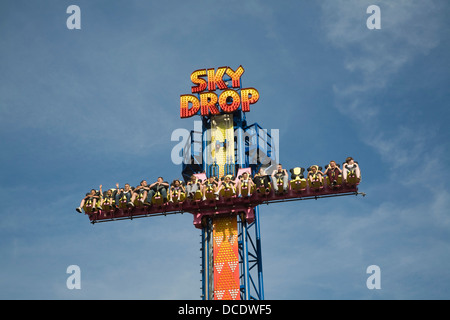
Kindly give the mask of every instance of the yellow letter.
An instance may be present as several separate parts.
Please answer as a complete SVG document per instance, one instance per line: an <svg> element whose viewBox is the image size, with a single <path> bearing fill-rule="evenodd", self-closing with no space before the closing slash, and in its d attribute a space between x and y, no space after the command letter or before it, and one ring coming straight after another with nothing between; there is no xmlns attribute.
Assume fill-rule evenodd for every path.
<svg viewBox="0 0 450 320"><path fill-rule="evenodd" d="M186 118L190 117L194 115L198 112L200 108L200 104L198 99L196 96L187 94L185 95L181 95L180 98L180 117L182 118ZM189 107L189 103L191 103L193 107L189 108Z"/></svg>
<svg viewBox="0 0 450 320"><path fill-rule="evenodd" d="M238 109L238 108L240 104L240 99L239 95L236 91L229 89L222 92L219 97L219 104L223 112L227 113L231 113ZM227 99L230 97L232 101L229 105Z"/></svg>
<svg viewBox="0 0 450 320"><path fill-rule="evenodd" d="M218 68L216 73L215 73L213 68L211 69L207 69L208 79L208 90L213 91L217 90L216 89L216 85L222 90L227 88L227 86L223 80L223 75L224 75L227 68L228 67L222 67Z"/></svg>
<svg viewBox="0 0 450 320"><path fill-rule="evenodd" d="M256 103L259 99L259 92L254 88L241 89L242 112L249 112L250 110L250 104L252 104Z"/></svg>
<svg viewBox="0 0 450 320"><path fill-rule="evenodd" d="M244 69L242 66L239 66L237 70L235 71L228 67L227 71L226 69L226 74L230 76L232 80L232 87L237 88L241 87L240 86L240 79L245 70Z"/></svg>
<svg viewBox="0 0 450 320"><path fill-rule="evenodd" d="M211 114L220 114L220 112L217 107L216 104L218 100L218 98L216 94L212 92L208 92L204 93L201 93L200 95L201 115L204 116L208 115L211 110Z"/></svg>
<svg viewBox="0 0 450 320"><path fill-rule="evenodd" d="M192 86L191 88L191 92L194 93L196 93L201 92L205 90L207 86L207 83L205 79L198 77L205 76L206 74L206 70L204 69L194 71L191 75L191 80L194 84L198 84L196 86Z"/></svg>

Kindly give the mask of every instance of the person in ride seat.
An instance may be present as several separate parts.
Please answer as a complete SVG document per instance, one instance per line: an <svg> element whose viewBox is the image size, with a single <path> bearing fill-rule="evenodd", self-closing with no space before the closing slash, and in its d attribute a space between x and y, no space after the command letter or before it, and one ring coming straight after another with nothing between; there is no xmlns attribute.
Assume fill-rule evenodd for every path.
<svg viewBox="0 0 450 320"><path fill-rule="evenodd" d="M148 185L146 180L142 180L140 183L140 185L135 188L132 193L131 202L133 205L137 197L143 204L147 198L148 192L150 189Z"/></svg>
<svg viewBox="0 0 450 320"><path fill-rule="evenodd" d="M282 164L278 164L276 169L273 171L271 176L272 178L273 187L276 193L279 193L278 186L279 182L283 187L283 192L286 193L288 189L288 174L286 170L282 168Z"/></svg>
<svg viewBox="0 0 450 320"><path fill-rule="evenodd" d="M218 183L215 177L213 176L211 176L203 182L202 193L203 191L203 200L207 199L208 198L212 199L215 198L216 194L218 194L218 189L217 191L218 185ZM207 198L207 193L210 196L208 197Z"/></svg>
<svg viewBox="0 0 450 320"><path fill-rule="evenodd" d="M186 189L187 196L189 199L193 199L195 195L195 193L199 190L201 190L201 186L200 182L195 175L191 175L191 177L189 181L187 182Z"/></svg>
<svg viewBox="0 0 450 320"><path fill-rule="evenodd" d="M260 191L261 186L264 186L266 194L267 193L270 191L270 178L265 171L264 168L260 168L258 172L259 173L256 173L253 179L254 182L256 186L258 194Z"/></svg>
<svg viewBox="0 0 450 320"><path fill-rule="evenodd" d="M246 195L249 197L251 196L251 192L254 185L254 183L252 179L247 172L243 172L237 183L238 196L241 197L243 193L242 194L242 189L243 187L247 189L247 191Z"/></svg>
<svg viewBox="0 0 450 320"><path fill-rule="evenodd" d="M328 176L329 182L331 186L336 186L338 183L339 185L338 181L339 175L343 174L342 173L342 171L333 159L332 159L326 167L326 171L325 169L324 175Z"/></svg>
<svg viewBox="0 0 450 320"><path fill-rule="evenodd" d="M319 170L322 168L318 167L320 166L314 165L309 168L307 177L309 181L310 185L317 186L323 186L323 172ZM317 182L319 182L319 185L317 185Z"/></svg>
<svg viewBox="0 0 450 320"><path fill-rule="evenodd" d="M88 207L92 207L92 210L96 208L97 201L99 201L100 197L96 190L94 189L90 189L92 190L88 193L86 193L86 196L82 199L79 207L77 208L76 209L77 212L82 213L82 208L87 204L90 206Z"/></svg>
<svg viewBox="0 0 450 320"><path fill-rule="evenodd" d="M114 207L115 201L114 193L114 189L109 189L103 193L102 186L101 184L99 188L100 194L100 200L99 198L100 203L100 207L104 210L109 210Z"/></svg>
<svg viewBox="0 0 450 320"><path fill-rule="evenodd" d="M186 191L183 185L180 181L181 180L173 180L173 181L170 188L170 197L169 197L171 202L177 202L182 201L182 196L183 192L185 195Z"/></svg>
<svg viewBox="0 0 450 320"><path fill-rule="evenodd" d="M360 168L357 162L356 163L352 157L347 157L344 164L343 165L343 176L344 180L348 183L359 183L361 176Z"/></svg>
<svg viewBox="0 0 450 320"><path fill-rule="evenodd" d="M164 203L167 202L167 192L169 188L169 183L166 181L164 181L163 177L158 177L156 182L155 182L149 186L150 190L149 190L147 198L147 202L150 203L154 195L158 192L161 194Z"/></svg>
<svg viewBox="0 0 450 320"><path fill-rule="evenodd" d="M131 199L133 191L130 185L127 182L124 186L124 188L119 188L119 183L116 183L117 193L116 191L115 200L115 206L118 207L120 206L121 202L126 204L128 206L132 206L133 208L134 204L131 201Z"/></svg>
<svg viewBox="0 0 450 320"><path fill-rule="evenodd" d="M231 175L226 175L228 176L225 176L217 191L217 194L227 197L230 197L235 195L236 194L235 185ZM222 190L222 194L221 192Z"/></svg>

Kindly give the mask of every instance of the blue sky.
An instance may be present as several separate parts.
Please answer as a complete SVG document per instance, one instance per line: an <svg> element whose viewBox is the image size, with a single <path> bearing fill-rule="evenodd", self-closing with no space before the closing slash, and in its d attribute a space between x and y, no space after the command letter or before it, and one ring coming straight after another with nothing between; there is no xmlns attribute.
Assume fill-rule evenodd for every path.
<svg viewBox="0 0 450 320"><path fill-rule="evenodd" d="M172 132L178 128L192 129L194 118L179 119L179 96L190 92L190 73L198 69L244 66L243 85L257 88L261 97L246 116L249 123L257 122L266 129L280 129L280 160L285 167L323 165L333 159L342 162L349 154L360 163L363 179L359 189L368 195L264 206L260 209L265 293L266 299L450 299L450 244L449 131L450 30L448 22L450 7L447 1L362 1L358 0L300 1L33 1L3 1L0 8L0 299L200 299L200 231L194 228L190 214L91 225L87 217L74 211L84 194L94 187L128 183L136 186L142 178L153 181L160 175L169 180L181 177L181 167L171 162ZM74 4L81 8L81 31L66 28L67 6ZM67 266L75 264L81 268L81 290L67 290ZM381 30L368 30L366 7L374 4L381 8ZM381 271L381 290L368 290L366 267L377 264Z"/></svg>

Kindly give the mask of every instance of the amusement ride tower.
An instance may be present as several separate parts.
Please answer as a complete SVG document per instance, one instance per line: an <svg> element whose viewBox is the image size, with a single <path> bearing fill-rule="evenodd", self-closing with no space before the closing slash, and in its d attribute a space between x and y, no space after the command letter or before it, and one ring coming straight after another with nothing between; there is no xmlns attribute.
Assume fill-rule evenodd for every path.
<svg viewBox="0 0 450 320"><path fill-rule="evenodd" d="M291 174L287 190L283 191L283 181L272 181L269 189L261 188L247 191L246 195L238 194L237 189L226 181L237 182L244 173L253 176L262 168L268 171L274 170L278 163L278 130L265 130L256 123L248 125L246 119L246 113L250 111L250 106L259 100L259 92L254 88L243 88L241 78L245 68L239 66L236 70L226 67L196 70L191 75L191 94L180 95L180 117L187 118L196 115L201 116L201 126L194 126L182 151L183 160L182 174L186 182L193 180L197 183L213 176L222 186L222 193L214 193L206 198L199 189L192 198L174 202L157 201L162 196L157 193L150 201L151 205L138 201L135 206L84 207L92 223L130 219L188 212L193 214L194 226L201 230L202 276L202 300L239 300L264 300L264 294L259 206L263 204L359 194L357 186L360 180L360 172L351 172L345 182L340 175L333 184L325 178L321 184L318 180L310 183L303 177L304 168L298 167L290 170ZM216 94L217 88L222 93Z"/></svg>

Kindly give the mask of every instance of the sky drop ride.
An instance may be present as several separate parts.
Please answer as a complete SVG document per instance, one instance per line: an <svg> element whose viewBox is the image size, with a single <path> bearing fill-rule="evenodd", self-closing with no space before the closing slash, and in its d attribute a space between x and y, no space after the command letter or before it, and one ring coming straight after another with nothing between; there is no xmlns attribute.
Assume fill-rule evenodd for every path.
<svg viewBox="0 0 450 320"><path fill-rule="evenodd" d="M169 202L155 201L152 206L142 205L106 210L87 210L90 221L96 223L183 213L187 212L193 214L193 223L196 228L201 229L202 289L202 300L264 300L264 292L259 209L259 205L311 199L363 194L358 192L360 176L350 173L345 182L340 176L337 184L332 184L325 176L322 183L316 180L310 183L303 175L304 169L300 165L289 170L289 181L287 190L283 192L282 181L271 183L269 189L250 190L250 196L227 192L203 199L202 195L180 201ZM194 174L201 182L213 175L220 181L229 175L236 183L245 171L253 177L262 167L270 174L278 165L278 130L266 130L256 123L248 125L246 119L246 113L250 111L250 106L259 100L259 92L254 88L242 88L241 77L245 70L241 65L235 70L225 67L195 70L191 75L191 94L180 95L180 118L187 118L200 114L202 123L201 132L193 130L183 150L182 176L187 182ZM218 95L214 92L218 89L223 91Z"/></svg>

